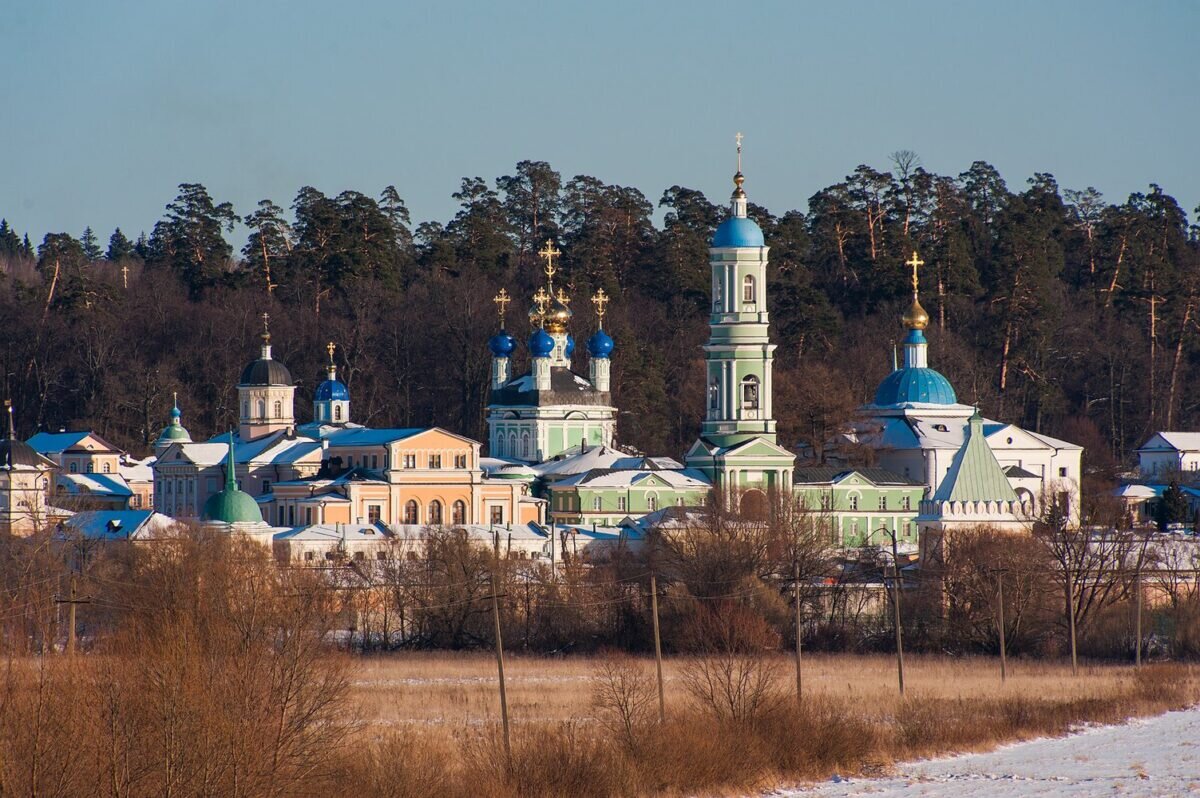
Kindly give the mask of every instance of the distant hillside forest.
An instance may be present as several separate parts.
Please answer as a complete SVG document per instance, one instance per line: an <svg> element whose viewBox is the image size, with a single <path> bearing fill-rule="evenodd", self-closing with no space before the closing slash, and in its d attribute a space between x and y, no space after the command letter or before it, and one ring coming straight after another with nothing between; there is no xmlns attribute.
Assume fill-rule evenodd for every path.
<svg viewBox="0 0 1200 798"><path fill-rule="evenodd" d="M679 456L698 433L705 393L702 354L709 298L708 239L725 213L725 201L679 185L662 192L663 226L655 225L655 204L638 190L582 175L566 180L546 162L524 161L494 182L467 177L453 196L461 207L451 220L413 225L403 199L391 185L376 198L350 190L334 196L302 187L287 210L271 200L236 209L197 184L184 184L147 235L49 233L39 245L0 222L0 334L21 436L40 428L90 427L114 443L143 453L164 424L175 391L193 437L207 436L236 424L235 385L241 369L258 352L261 313L270 312L274 349L299 382L297 414L305 419L326 358L325 342L337 341L340 373L352 391L354 421L372 425L439 425L484 440L490 357L486 344L498 323L491 298L501 286L517 297L506 326L521 338L528 332L527 299L542 277L536 250L549 237L562 249L563 277L573 296L574 336L582 342L596 325L588 297L601 286L613 297L605 324L616 340L613 374L621 444L646 452ZM953 177L928 173L912 153L899 152L885 172L865 165L782 216L751 204L771 248L769 300L777 353L775 406L783 443L797 447L822 441L865 400L889 369L909 291L906 257L916 248L924 259L922 301L931 314L930 363L950 377L961 401L978 404L989 415L1084 444L1089 472L1109 476L1152 429L1200 427L1200 233L1174 199L1156 185L1114 204L1092 189L1062 191L1051 174L1037 174L1014 188L984 161ZM229 240L239 221L251 232L245 242Z"/></svg>

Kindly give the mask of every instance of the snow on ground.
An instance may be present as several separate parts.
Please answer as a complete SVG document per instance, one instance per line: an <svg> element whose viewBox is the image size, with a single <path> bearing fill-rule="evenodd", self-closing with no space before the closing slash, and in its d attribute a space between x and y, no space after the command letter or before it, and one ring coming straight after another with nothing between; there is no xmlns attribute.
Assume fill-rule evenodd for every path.
<svg viewBox="0 0 1200 798"><path fill-rule="evenodd" d="M1026 798L1030 796L1063 796L1069 798L1091 798L1095 796L1173 796L1200 795L1200 710L1194 709L1131 722L1124 725L1092 728L1064 738L1042 739L1009 745L991 752L897 765L892 777L835 779L812 787L777 792L777 798L823 798L827 796L870 796L874 798L959 798L963 796L994 796L998 798Z"/></svg>

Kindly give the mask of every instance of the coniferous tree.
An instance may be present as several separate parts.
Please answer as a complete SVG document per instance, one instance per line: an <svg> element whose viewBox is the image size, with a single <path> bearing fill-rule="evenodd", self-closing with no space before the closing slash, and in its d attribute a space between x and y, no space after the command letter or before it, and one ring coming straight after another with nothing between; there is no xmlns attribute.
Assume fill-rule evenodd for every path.
<svg viewBox="0 0 1200 798"><path fill-rule="evenodd" d="M123 259L133 256L135 253L133 244L118 227L114 231L110 237L107 251L104 257L111 262L118 262Z"/></svg>
<svg viewBox="0 0 1200 798"><path fill-rule="evenodd" d="M102 259L103 253L100 247L98 240L91 227L87 226L79 239L84 256L91 261L96 261Z"/></svg>

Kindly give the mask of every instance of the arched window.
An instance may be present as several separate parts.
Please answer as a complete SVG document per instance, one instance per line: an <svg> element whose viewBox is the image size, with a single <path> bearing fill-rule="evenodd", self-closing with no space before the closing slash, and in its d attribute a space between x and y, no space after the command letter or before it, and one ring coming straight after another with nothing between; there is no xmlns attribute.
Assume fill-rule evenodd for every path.
<svg viewBox="0 0 1200 798"><path fill-rule="evenodd" d="M759 381L757 377L753 375L749 375L743 379L741 384L742 390L742 408L746 410L759 410Z"/></svg>
<svg viewBox="0 0 1200 798"><path fill-rule="evenodd" d="M78 464L74 462L70 462L69 469L70 473L77 473L78 469Z"/></svg>
<svg viewBox="0 0 1200 798"><path fill-rule="evenodd" d="M460 525L466 523L466 506L464 502L460 500L454 502L452 510L452 523Z"/></svg>
<svg viewBox="0 0 1200 798"><path fill-rule="evenodd" d="M282 407L282 402L278 400L274 402L274 418L283 418Z"/></svg>
<svg viewBox="0 0 1200 798"><path fill-rule="evenodd" d="M743 280L743 294L742 301L746 304L754 304L756 301L755 278L751 275L746 275Z"/></svg>
<svg viewBox="0 0 1200 798"><path fill-rule="evenodd" d="M243 418L249 415L249 401L243 401L241 407L241 413Z"/></svg>
<svg viewBox="0 0 1200 798"><path fill-rule="evenodd" d="M111 463L104 463L102 467L103 473L107 474L111 472Z"/></svg>
<svg viewBox="0 0 1200 798"><path fill-rule="evenodd" d="M718 279L714 281L713 288L713 308L714 312L718 312L722 309L723 299L722 281Z"/></svg>
<svg viewBox="0 0 1200 798"><path fill-rule="evenodd" d="M647 494L647 507L650 512L655 512L658 508L658 497L654 494Z"/></svg>
<svg viewBox="0 0 1200 798"><path fill-rule="evenodd" d="M89 473L93 473L94 469L94 464L90 462L88 462L86 468L86 472Z"/></svg>
<svg viewBox="0 0 1200 798"><path fill-rule="evenodd" d="M342 407L339 405L334 405L334 420L340 422L342 419Z"/></svg>
<svg viewBox="0 0 1200 798"><path fill-rule="evenodd" d="M404 517L404 524L415 524L419 523L419 510L417 502L414 500L410 500L405 504Z"/></svg>
<svg viewBox="0 0 1200 798"><path fill-rule="evenodd" d="M433 500L429 506L429 524L441 524L443 520L442 506L441 502L437 500Z"/></svg>
<svg viewBox="0 0 1200 798"><path fill-rule="evenodd" d="M718 381L714 379L710 384L708 389L709 399L709 405L710 409L715 410L719 409L720 401L720 386Z"/></svg>
<svg viewBox="0 0 1200 798"><path fill-rule="evenodd" d="M257 415L260 420L266 417L266 404L265 400L260 399L257 403Z"/></svg>

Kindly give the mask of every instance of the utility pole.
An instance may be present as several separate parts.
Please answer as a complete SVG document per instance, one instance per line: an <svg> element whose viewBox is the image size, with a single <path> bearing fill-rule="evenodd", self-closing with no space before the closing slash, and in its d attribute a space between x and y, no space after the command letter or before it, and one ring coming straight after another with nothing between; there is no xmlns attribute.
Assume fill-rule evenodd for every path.
<svg viewBox="0 0 1200 798"><path fill-rule="evenodd" d="M1077 675L1077 645L1074 588L1074 582L1070 563L1067 564L1065 581L1071 652L1072 676Z"/></svg>
<svg viewBox="0 0 1200 798"><path fill-rule="evenodd" d="M509 721L507 704L500 617L498 605L498 594L496 577L499 561L499 538L497 533L494 539L494 555L493 566L491 570L491 596L494 624L495 646L498 670L499 690L506 761L506 767L511 767L511 751Z"/></svg>
<svg viewBox="0 0 1200 798"><path fill-rule="evenodd" d="M74 656L76 648L76 607L81 604L89 604L93 601L90 596L81 598L77 597L77 588L76 577L73 573L70 578L69 597L65 599L55 596L53 600L56 605L64 604L68 605L69 626L68 631L67 652L68 656Z"/></svg>
<svg viewBox="0 0 1200 798"><path fill-rule="evenodd" d="M799 560L794 555L793 566L794 594L795 608L795 628L796 640L795 659L796 681L796 697L798 705L802 703L802 627Z"/></svg>
<svg viewBox="0 0 1200 798"><path fill-rule="evenodd" d="M1000 664L1001 680L1003 684L1006 680L1006 637L1004 613L1003 576L1003 571L998 569L997 574L998 598L998 625L1000 649Z"/></svg>
<svg viewBox="0 0 1200 798"><path fill-rule="evenodd" d="M1142 663L1142 601L1143 603L1141 569L1139 567L1135 575L1135 589L1136 593L1135 610L1136 614L1135 623L1135 667L1140 667Z"/></svg>
<svg viewBox="0 0 1200 798"><path fill-rule="evenodd" d="M904 696L904 667L901 620L899 577L899 569L893 564L885 567L885 579L889 568L892 573L892 591L894 610L895 639L898 673L898 683L900 695Z"/></svg>
<svg viewBox="0 0 1200 798"><path fill-rule="evenodd" d="M652 572L650 576L650 585L653 629L657 676L659 720L660 724L665 723L665 703L662 658L658 605L656 575Z"/></svg>

